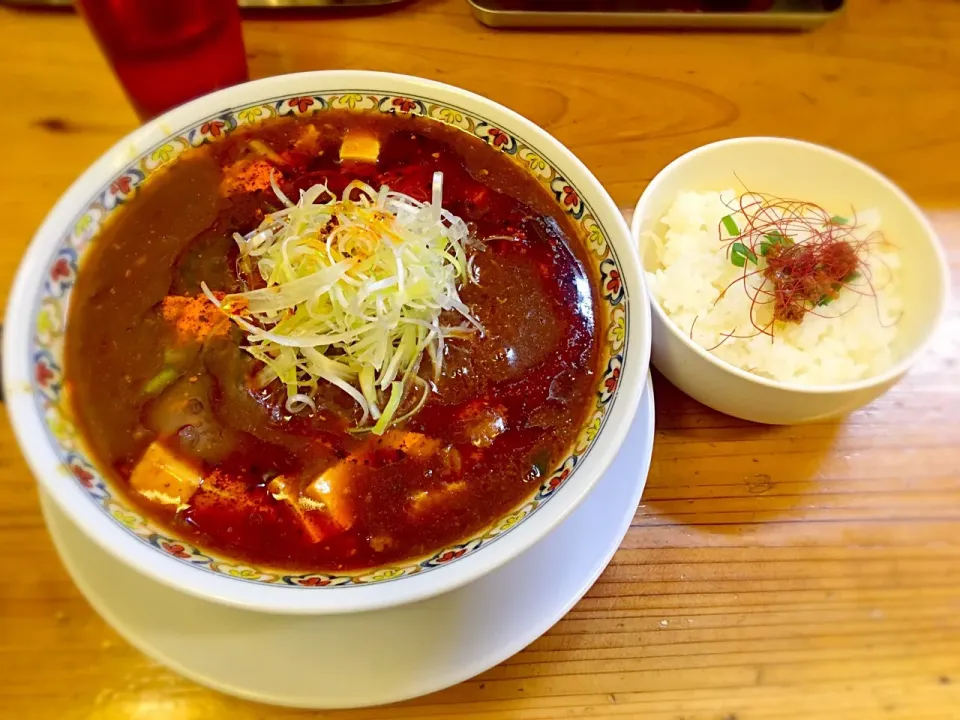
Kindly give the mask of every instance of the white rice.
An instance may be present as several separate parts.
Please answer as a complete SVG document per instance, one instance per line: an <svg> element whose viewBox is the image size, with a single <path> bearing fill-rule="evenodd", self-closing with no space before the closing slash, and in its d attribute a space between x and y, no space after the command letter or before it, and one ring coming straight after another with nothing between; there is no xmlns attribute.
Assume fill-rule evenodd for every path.
<svg viewBox="0 0 960 720"><path fill-rule="evenodd" d="M717 232L723 217L731 214L730 207L737 207L737 192L726 190L722 192L680 192L655 232L648 234L648 258L656 258L656 269L646 274L653 293L668 317L686 334L717 357L750 373L792 385L820 385L846 383L882 373L894 360L891 348L902 306L899 272L900 256L889 242L873 242L860 254L862 277L841 290L837 299L811 313L806 313L801 323L776 322L772 328L773 336L759 333L750 322L751 300L743 281L744 269L730 262L726 231ZM864 240L880 227L879 212L859 212L852 241ZM773 302L754 307L754 320L762 328L772 321ZM732 217L740 228L747 226L739 212ZM856 292L858 282L870 296ZM722 297L720 292L738 280ZM730 333L747 337L724 337ZM763 282L758 275L753 284Z"/></svg>

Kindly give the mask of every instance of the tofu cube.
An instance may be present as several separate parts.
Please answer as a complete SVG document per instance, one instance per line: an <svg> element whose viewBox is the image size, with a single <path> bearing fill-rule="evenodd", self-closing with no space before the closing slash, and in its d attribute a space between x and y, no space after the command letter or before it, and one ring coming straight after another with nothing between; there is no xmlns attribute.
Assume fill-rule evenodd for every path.
<svg viewBox="0 0 960 720"><path fill-rule="evenodd" d="M141 459L132 472L129 482L132 489L150 501L169 507L175 507L177 511L187 508L190 500L202 483L202 476L197 469L174 455L172 451L155 441L149 446Z"/></svg>
<svg viewBox="0 0 960 720"><path fill-rule="evenodd" d="M354 523L354 515L352 501L349 492L349 484L350 476L357 463L356 458L349 457L328 469L310 483L303 491L303 499L317 503L323 506L335 524L343 530L349 529Z"/></svg>
<svg viewBox="0 0 960 720"><path fill-rule="evenodd" d="M402 452L407 456L424 459L436 454L440 449L441 444L439 440L417 432L399 431L387 431L380 441L382 447Z"/></svg>
<svg viewBox="0 0 960 720"><path fill-rule="evenodd" d="M415 515L420 515L435 510L445 502L466 489L467 485L465 481L447 483L444 487L428 490L419 490L410 495L410 511Z"/></svg>
<svg viewBox="0 0 960 720"><path fill-rule="evenodd" d="M370 132L362 130L349 130L344 137L340 149L340 161L350 160L354 161L376 163L379 157L380 145L379 139Z"/></svg>
<svg viewBox="0 0 960 720"><path fill-rule="evenodd" d="M301 523L310 539L315 543L319 542L330 535L328 524L324 515L318 515L309 511L314 510L324 510L319 506L314 506L309 502L303 503L304 499L298 492L294 483L284 476L279 476L270 481L267 488L276 500L284 502Z"/></svg>
<svg viewBox="0 0 960 720"><path fill-rule="evenodd" d="M277 501L284 502L302 524L313 542L319 542L326 538L349 529L353 525L354 519L351 501L346 491L351 467L354 463L349 458L331 467L312 481L303 489L299 491L297 483L284 476L279 476L270 481L267 489Z"/></svg>

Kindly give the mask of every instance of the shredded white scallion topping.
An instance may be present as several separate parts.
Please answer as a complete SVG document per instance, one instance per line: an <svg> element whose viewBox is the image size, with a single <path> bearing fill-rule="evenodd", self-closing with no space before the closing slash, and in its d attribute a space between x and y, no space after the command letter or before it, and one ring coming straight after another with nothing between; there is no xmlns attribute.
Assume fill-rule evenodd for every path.
<svg viewBox="0 0 960 720"><path fill-rule="evenodd" d="M465 221L442 208L442 172L434 174L431 202L422 202L382 186L378 191L359 180L349 184L339 199L324 185L313 185L293 205L273 179L271 185L285 208L266 217L254 233L235 237L243 263L258 273L267 286L249 292L226 295L221 301L203 284L205 295L248 334L245 350L265 364L255 381L262 387L278 379L286 386L288 412L316 409L312 396L321 381L331 383L351 396L362 409L361 427L378 433L418 411L426 400L430 386L417 375L424 352L430 359L436 376L441 372L444 342L483 329L458 296L461 285L476 281L473 265L465 250L472 242ZM441 314L451 309L464 317L464 325L442 326ZM399 418L396 413L411 390L421 393L414 407Z"/></svg>

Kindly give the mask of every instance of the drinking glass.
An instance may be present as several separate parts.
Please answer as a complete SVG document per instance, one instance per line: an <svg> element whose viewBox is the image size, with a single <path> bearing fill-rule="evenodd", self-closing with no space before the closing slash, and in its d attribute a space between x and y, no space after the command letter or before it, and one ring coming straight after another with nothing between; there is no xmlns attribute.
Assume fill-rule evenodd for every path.
<svg viewBox="0 0 960 720"><path fill-rule="evenodd" d="M237 0L75 0L141 119L146 120L172 107L211 91L245 81L248 75Z"/></svg>

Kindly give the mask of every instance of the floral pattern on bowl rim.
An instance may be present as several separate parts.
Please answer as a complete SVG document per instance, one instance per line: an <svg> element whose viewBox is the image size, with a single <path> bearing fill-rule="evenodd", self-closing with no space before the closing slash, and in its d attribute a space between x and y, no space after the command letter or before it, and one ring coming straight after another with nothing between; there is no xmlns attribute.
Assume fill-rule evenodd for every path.
<svg viewBox="0 0 960 720"><path fill-rule="evenodd" d="M284 96L225 111L188 126L135 158L86 203L46 264L45 279L35 299L31 322L30 365L33 396L48 435L61 462L93 502L127 532L166 555L196 568L245 582L279 584L294 588L339 588L393 581L448 565L496 541L540 509L567 480L593 446L616 399L618 382L626 351L629 304L617 254L579 191L535 148L481 116L448 103L438 103L428 98L357 91L314 95ZM310 572L288 574L274 568L257 568L204 551L160 528L125 503L122 493L114 491L89 458L74 424L63 389L62 356L69 298L82 256L108 216L137 195L137 189L151 174L189 148L215 141L236 129L274 117L322 113L328 109L351 109L425 116L474 135L507 155L541 183L556 199L581 232L600 283L600 325L608 330L599 340L603 373L597 384L596 403L563 463L517 508L468 539L439 550L427 557L401 564L342 574Z"/></svg>

